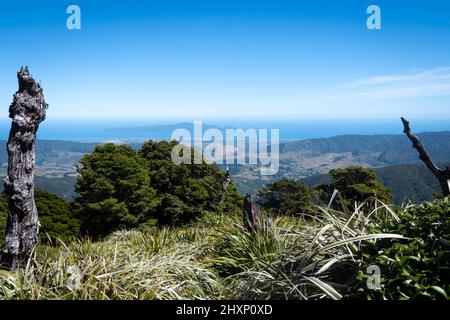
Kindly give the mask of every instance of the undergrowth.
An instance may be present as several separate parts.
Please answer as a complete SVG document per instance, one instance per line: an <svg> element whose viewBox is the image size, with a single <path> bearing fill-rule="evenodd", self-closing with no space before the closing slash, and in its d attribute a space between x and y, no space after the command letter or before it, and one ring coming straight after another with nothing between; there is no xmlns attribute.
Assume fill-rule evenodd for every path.
<svg viewBox="0 0 450 320"><path fill-rule="evenodd" d="M236 299L341 299L346 288L352 285L358 268L358 253L363 243L382 238L403 239L400 235L389 233L371 234L372 230L388 219L398 219L397 213L375 199L358 205L355 210L336 211L328 207L316 207L316 214L297 217L265 217L263 230L259 234L248 233L242 226L242 218L239 212L226 215L207 214L202 220L185 227L173 228L148 228L115 232L103 241L95 242L85 238L69 243L60 243L56 246L39 246L30 260L26 270L15 274L0 270L0 299Z"/></svg>

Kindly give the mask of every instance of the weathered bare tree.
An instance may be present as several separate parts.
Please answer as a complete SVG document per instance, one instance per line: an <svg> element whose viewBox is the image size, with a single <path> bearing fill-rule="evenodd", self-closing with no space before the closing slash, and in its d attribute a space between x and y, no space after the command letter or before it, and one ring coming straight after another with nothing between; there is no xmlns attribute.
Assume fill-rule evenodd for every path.
<svg viewBox="0 0 450 320"><path fill-rule="evenodd" d="M446 166L446 169L441 169L434 163L421 142L417 136L412 133L410 127L410 123L406 119L402 117L401 119L403 123L404 127L404 132L412 143L414 148L419 152L420 158L425 164L431 172L435 175L438 180L443 192L444 196L450 196L450 168Z"/></svg>
<svg viewBox="0 0 450 320"><path fill-rule="evenodd" d="M27 67L22 67L18 73L19 89L15 94L9 110L9 116L12 122L7 148L9 159L7 176L5 180L5 192L8 198L8 216L5 242L1 252L2 267L15 271L23 268L37 243L39 227L38 214L35 203L34 196L35 145L36 133L41 122L45 120L46 112L48 106L45 101L42 88L31 76Z"/></svg>
<svg viewBox="0 0 450 320"><path fill-rule="evenodd" d="M231 176L228 168L227 166L225 180L223 183L223 190L222 195L221 202L222 204L225 200L227 191L229 186L231 182Z"/></svg>
<svg viewBox="0 0 450 320"><path fill-rule="evenodd" d="M257 207L252 202L251 195L247 194L244 199L243 212L243 224L245 229L250 232L254 233L259 232L262 228L262 220L261 215Z"/></svg>

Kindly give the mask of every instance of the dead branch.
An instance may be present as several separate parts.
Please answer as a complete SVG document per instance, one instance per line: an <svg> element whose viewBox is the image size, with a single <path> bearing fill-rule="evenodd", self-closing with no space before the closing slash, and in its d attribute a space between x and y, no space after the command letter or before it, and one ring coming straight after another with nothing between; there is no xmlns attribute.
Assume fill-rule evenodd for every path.
<svg viewBox="0 0 450 320"><path fill-rule="evenodd" d="M438 167L432 160L430 156L427 152L425 148L417 136L412 133L410 127L410 123L406 119L402 117L401 120L404 126L404 132L412 143L414 148L419 152L419 157L425 164L428 168L435 176L438 180L440 184L445 197L446 196L450 195L450 169L447 167L445 170Z"/></svg>

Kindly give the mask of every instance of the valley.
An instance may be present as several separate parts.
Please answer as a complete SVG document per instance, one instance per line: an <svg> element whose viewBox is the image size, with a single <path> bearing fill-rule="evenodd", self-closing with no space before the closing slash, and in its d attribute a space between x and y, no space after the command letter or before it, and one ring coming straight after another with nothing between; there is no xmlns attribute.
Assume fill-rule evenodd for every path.
<svg viewBox="0 0 450 320"><path fill-rule="evenodd" d="M311 187L326 181L327 174L331 169L348 167L352 165L375 168L379 180L387 185L393 191L395 203L400 203L406 199L416 202L429 200L438 188L433 177L420 162L416 153L405 136L401 135L345 135L335 137L284 142L280 143L280 169L276 175L268 176L261 176L257 165L235 165L229 167L232 176L240 192L254 194L267 183L284 178L298 180ZM37 146L36 171L36 186L54 193L68 200L73 199L76 195L74 191L77 164L84 155L91 152L99 142L83 142L48 140L38 140ZM446 161L450 152L450 132L427 132L418 135L426 146L435 161L441 163ZM0 176L2 180L6 173L7 165L6 142L0 141ZM140 143L129 143L133 148L140 148ZM222 169L226 169L226 165L221 165Z"/></svg>

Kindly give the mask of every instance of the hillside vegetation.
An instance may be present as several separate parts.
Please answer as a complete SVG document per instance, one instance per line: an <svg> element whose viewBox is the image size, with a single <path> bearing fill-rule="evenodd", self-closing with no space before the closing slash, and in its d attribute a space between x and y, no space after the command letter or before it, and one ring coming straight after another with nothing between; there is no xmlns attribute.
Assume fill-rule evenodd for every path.
<svg viewBox="0 0 450 320"><path fill-rule="evenodd" d="M225 298L240 299L244 298L255 299L300 299L326 297L337 299L342 297L339 291L355 270L343 270L344 282L335 288L332 270L343 263L333 262L343 249L351 256L357 251L359 240L384 236L366 235L354 225L355 220L344 216L337 217L326 211L314 221L307 221L303 219L277 218L266 224L263 233L253 235L243 230L240 213L231 213L222 215L212 214L203 217L201 221L183 227L158 229L152 228L115 232L99 243L84 239L57 247L39 246L27 270L19 275L0 271L0 298L7 299L217 299ZM372 217L373 224L378 219L384 219L386 213L380 210L378 215ZM352 224L352 229L346 230L345 222ZM340 234L336 240L335 232Z"/></svg>
<svg viewBox="0 0 450 320"><path fill-rule="evenodd" d="M162 141L158 142L148 141L137 150L125 145L106 144L101 146L97 146L91 154L84 156L80 163L76 185L76 191L79 195L74 203L76 216L82 221L81 229L83 234L101 238L115 230L155 224L166 225L181 225L197 219L208 212L220 212L234 210L241 207L242 199L232 182L225 191L224 184L227 176L214 164L208 164L204 161L199 164L174 164L171 158L171 151L178 143L174 141L170 142ZM190 156L195 157L193 152Z"/></svg>
<svg viewBox="0 0 450 320"><path fill-rule="evenodd" d="M177 165L172 162L170 154L177 142L149 141L137 149L124 145L107 144L95 147L92 153L83 156L79 166L76 187L78 197L71 203L53 194L37 189L35 193L41 224L40 241L25 270L15 273L0 270L0 299L326 299L405 299L422 298L445 299L450 295L448 281L450 202L446 199L414 207L401 208L390 205L391 197L389 190L376 179L374 170L358 167L331 170L331 181L311 190L294 180L285 179L269 184L258 193L262 212L260 228L251 230L244 228L242 210L243 202L233 183L215 164ZM381 288L376 292L370 291L366 284L368 266L374 264L381 267ZM4 229L6 222L6 200L3 195L0 199L0 228Z"/></svg>
<svg viewBox="0 0 450 320"><path fill-rule="evenodd" d="M403 135L382 135L366 136L348 135L329 138L313 139L280 143L280 172L277 176L261 178L253 166L230 166L233 178L240 192L255 194L268 183L286 178L300 181L309 185L309 182L302 179L328 173L331 169L348 167L355 165L365 167L377 168L377 175L380 181L389 187L393 193L395 203L402 203L406 198L415 203L433 199L436 183L425 169L421 166L415 167L420 161L407 138ZM90 143L63 141L37 140L37 172L36 185L40 188L56 194L67 200L73 200L76 196L74 189L76 170L76 166L84 155L92 152L99 143ZM448 162L450 132L431 132L418 135L435 161L440 162ZM6 173L7 154L5 141L0 141L0 177ZM138 149L141 145L133 142L132 147ZM391 167L385 170L380 168Z"/></svg>
<svg viewBox="0 0 450 320"><path fill-rule="evenodd" d="M95 242L85 238L55 247L39 246L25 271L16 275L0 270L0 299L253 299L330 299L379 298L402 299L415 297L445 299L450 293L448 282L448 248L445 243L433 244L436 240L447 236L450 211L449 200L394 212L379 202L365 202L353 212L347 213L319 207L314 219L296 217L279 217L266 221L263 231L257 234L248 233L242 226L241 215L237 212L204 215L201 220L182 227L147 228L114 232L103 241ZM372 262L372 257L382 264L382 292L373 292L365 287L367 265ZM381 230L392 231L391 226L406 226L393 228L399 234L412 235L408 222L412 216L428 219L428 224L423 225L421 233L414 233L414 240L402 239L394 233L380 233ZM373 257L372 240L377 239L377 250L385 250L385 255ZM428 227L440 221L444 224L435 235ZM431 244L435 251L422 256L419 250L427 249ZM404 264L408 262L408 272L404 273ZM432 277L425 281L421 273ZM403 282L405 289L395 289ZM430 273L440 269L440 273ZM434 260L435 255L442 257Z"/></svg>
<svg viewBox="0 0 450 320"><path fill-rule="evenodd" d="M398 205L409 202L418 204L425 201L429 201L435 198L435 194L441 191L439 184L435 177L424 164L418 164L416 165L398 165L373 169L377 180L388 188L391 192L393 196L393 202ZM300 182L311 188L330 183L331 179L331 174L322 174L299 180ZM445 167L450 164L443 163L439 166Z"/></svg>
<svg viewBox="0 0 450 320"><path fill-rule="evenodd" d="M383 273L380 290L366 290L364 286L367 276L360 271L359 277L362 281L360 289L352 294L356 295L360 294L362 298L377 299L450 299L450 202L448 198L441 201L437 201L410 208L400 215L400 221L389 220L372 230L376 232L396 233L407 237L409 241L400 241L394 240L388 244L383 240L372 243L365 243L361 251L362 263L367 266L376 265L380 267Z"/></svg>

